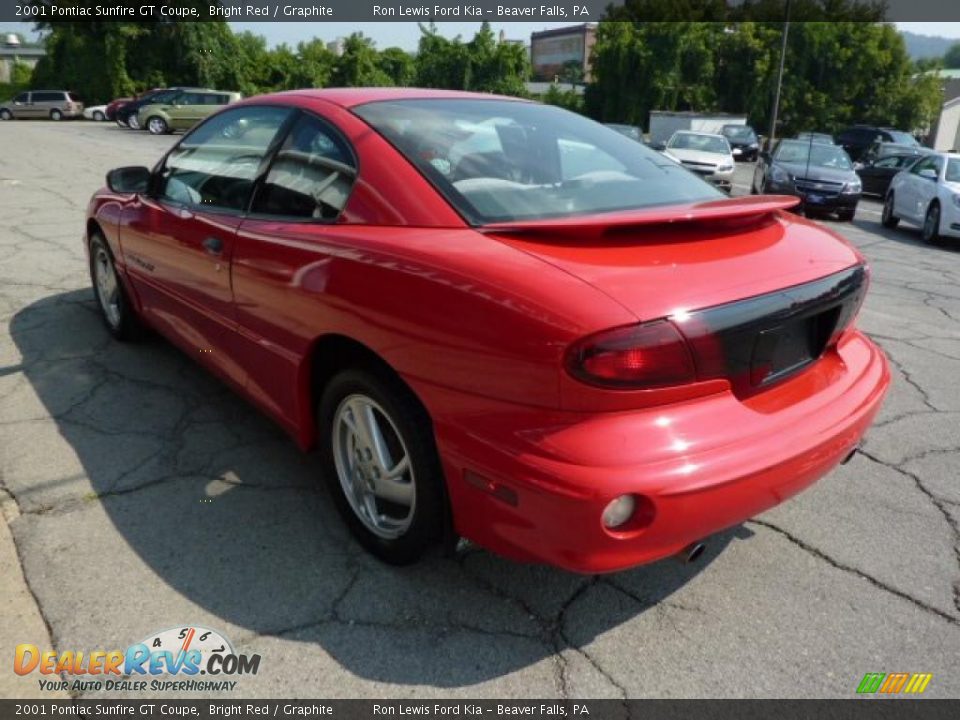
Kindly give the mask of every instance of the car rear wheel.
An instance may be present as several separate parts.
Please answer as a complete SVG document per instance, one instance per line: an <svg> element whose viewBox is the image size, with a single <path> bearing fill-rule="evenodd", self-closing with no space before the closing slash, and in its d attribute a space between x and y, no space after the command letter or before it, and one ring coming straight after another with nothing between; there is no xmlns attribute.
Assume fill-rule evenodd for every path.
<svg viewBox="0 0 960 720"><path fill-rule="evenodd" d="M105 116L103 112L99 111L94 111L93 116L94 121L101 122L105 120Z"/></svg>
<svg viewBox="0 0 960 720"><path fill-rule="evenodd" d="M151 134L158 135L169 133L169 128L165 120L158 116L152 116L147 120L146 127Z"/></svg>
<svg viewBox="0 0 960 720"><path fill-rule="evenodd" d="M893 192L888 192L883 205L881 220L882 225L887 228L895 228L899 223L899 218L894 213L894 196Z"/></svg>
<svg viewBox="0 0 960 720"><path fill-rule="evenodd" d="M128 127L135 130L139 130L140 126L138 118L136 114L133 114L128 117L127 122Z"/></svg>
<svg viewBox="0 0 960 720"><path fill-rule="evenodd" d="M924 242L932 244L939 240L940 214L940 205L935 200L930 206L927 211L921 233Z"/></svg>
<svg viewBox="0 0 960 720"><path fill-rule="evenodd" d="M97 233L90 237L90 271L93 287L101 312L101 316L108 330L115 339L122 340L132 340L139 334L141 327L129 301L116 271L112 254L104 238Z"/></svg>
<svg viewBox="0 0 960 720"><path fill-rule="evenodd" d="M52 109L49 114L50 119L54 121L59 121L63 118L61 111L56 109Z"/></svg>
<svg viewBox="0 0 960 720"><path fill-rule="evenodd" d="M2 109L0 112L0 120L6 121L14 119L12 113L7 109Z"/></svg>
<svg viewBox="0 0 960 720"><path fill-rule="evenodd" d="M415 561L444 534L445 506L442 473L436 451L429 417L411 393L397 381L385 379L385 375L362 370L347 370L336 375L325 388L318 410L319 444L325 479L339 511L356 539L374 555L391 564L407 564Z"/></svg>

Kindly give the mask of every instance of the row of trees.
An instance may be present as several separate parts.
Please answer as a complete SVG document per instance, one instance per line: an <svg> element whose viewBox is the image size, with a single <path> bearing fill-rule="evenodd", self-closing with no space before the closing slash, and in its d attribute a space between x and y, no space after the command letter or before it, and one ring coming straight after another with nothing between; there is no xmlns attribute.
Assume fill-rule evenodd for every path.
<svg viewBox="0 0 960 720"><path fill-rule="evenodd" d="M263 37L248 32L234 33L222 18L200 22L58 22L38 25L45 35L47 55L38 65L31 82L36 86L70 87L93 103L152 87L181 84L238 90L246 95L302 87L400 85L472 90L523 96L530 71L526 50L517 44L499 43L486 22L472 39L446 38L433 26L424 26L415 55L394 46L381 50L359 32L346 39L339 55L318 39L270 48ZM544 100L586 113L599 120L647 126L650 109L720 111L746 114L755 126L765 129L769 120L784 25L773 21L785 6L782 0L745 0L732 10L725 0L627 0L600 23L592 61L593 77L583 98L568 89L582 78L575 62L563 74L561 86L550 90ZM781 102L782 133L803 129L833 130L855 121L891 124L910 129L929 124L939 111L942 93L937 78L919 74L894 26L883 23L880 4L871 0L791 0L791 22ZM200 0L178 0L188 5Z"/></svg>
<svg viewBox="0 0 960 720"><path fill-rule="evenodd" d="M415 86L460 89L522 95L529 72L527 54L522 46L499 43L486 22L471 41L444 38L433 25L423 27L418 53L414 55L394 46L379 51L371 39L358 32L344 39L340 54L332 52L324 41L317 39L301 42L294 48L284 44L270 49L263 37L249 32L234 33L222 19L204 22L52 23L45 26L47 55L37 66L32 81L38 86L69 86L91 102L101 102L152 87L187 85L237 90L248 95L293 88L339 86Z"/></svg>
<svg viewBox="0 0 960 720"><path fill-rule="evenodd" d="M600 24L594 55L594 83L587 88L586 111L600 120L645 124L651 110L718 110L747 115L758 128L768 128L783 34L783 24L744 21L739 23L611 22ZM941 82L934 76L918 75L895 28L889 24L853 22L806 22L790 24L779 115L785 133L808 129L834 131L853 122L889 124L908 129L927 126L936 116L942 102ZM624 82L628 78L643 78L643 82Z"/></svg>

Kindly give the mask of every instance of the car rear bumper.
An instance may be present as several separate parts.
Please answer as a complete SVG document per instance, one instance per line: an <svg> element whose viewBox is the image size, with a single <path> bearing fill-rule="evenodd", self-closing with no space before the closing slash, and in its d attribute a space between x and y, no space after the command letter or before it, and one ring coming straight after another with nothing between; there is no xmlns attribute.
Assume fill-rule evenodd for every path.
<svg viewBox="0 0 960 720"><path fill-rule="evenodd" d="M689 544L736 525L800 492L841 462L858 444L879 408L891 379L884 354L860 332L850 331L813 366L775 387L742 402L729 391L673 405L626 412L591 415L538 410L482 399L416 382L414 386L428 405L457 409L433 417L457 533L513 559L544 562L578 572L593 573L619 570L676 554ZM600 517L608 502L625 493L645 496L656 512L648 525L620 533L605 530Z"/></svg>

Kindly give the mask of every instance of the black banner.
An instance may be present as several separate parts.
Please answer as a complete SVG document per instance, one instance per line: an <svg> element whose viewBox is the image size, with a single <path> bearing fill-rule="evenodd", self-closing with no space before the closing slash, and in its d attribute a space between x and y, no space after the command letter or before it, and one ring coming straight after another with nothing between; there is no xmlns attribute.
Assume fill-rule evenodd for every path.
<svg viewBox="0 0 960 720"><path fill-rule="evenodd" d="M507 0L271 0L0 0L0 21L50 22L207 20L211 18L252 22L371 22L453 22L458 21L595 22L606 17L608 7L624 5L624 0ZM955 0L852 0L831 4L831 0L694 0L686 4L640 2L644 20L736 20L744 3L750 4L749 16L751 20L782 21L790 10L792 20L830 19L831 8L843 8L848 19L850 6L866 10L862 15L892 21L960 21L960 3Z"/></svg>
<svg viewBox="0 0 960 720"><path fill-rule="evenodd" d="M316 717L343 720L411 720L417 717L469 720L473 718L525 718L529 720L559 720L569 718L592 720L688 720L731 718L738 720L913 720L953 720L960 715L960 700L863 699L859 700L585 700L566 701L546 700L457 700L453 701L413 700L144 700L42 700L26 701L0 700L0 718L47 718L51 717L104 718L234 718L243 720Z"/></svg>

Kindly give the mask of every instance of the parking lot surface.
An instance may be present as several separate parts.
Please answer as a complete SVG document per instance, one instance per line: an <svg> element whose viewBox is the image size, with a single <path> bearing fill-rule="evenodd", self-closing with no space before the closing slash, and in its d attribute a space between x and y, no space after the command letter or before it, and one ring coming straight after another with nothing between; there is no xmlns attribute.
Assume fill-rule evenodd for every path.
<svg viewBox="0 0 960 720"><path fill-rule="evenodd" d="M861 453L797 498L712 540L701 562L689 566L669 561L604 577L582 577L543 567L517 565L472 547L407 568L387 567L370 558L349 538L317 480L317 465L274 425L167 343L155 337L129 345L111 341L97 316L81 242L85 204L111 167L153 163L176 139L126 131L109 124L18 122L0 124L0 481L14 546L0 534L2 652L9 663L13 643L51 644L58 650L121 649L167 627L201 626L222 632L238 652L261 655L259 674L240 678L230 697L851 697L866 672L933 672L926 696L960 697L960 245L924 246L916 229L881 229L878 202L864 200L854 223L823 222L861 248L873 266L872 288L859 322L887 351L895 373L891 394ZM36 675L14 678L7 664L0 690L8 696L41 696ZM741 166L734 193L747 191L751 167Z"/></svg>

